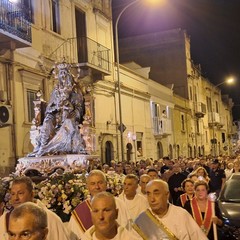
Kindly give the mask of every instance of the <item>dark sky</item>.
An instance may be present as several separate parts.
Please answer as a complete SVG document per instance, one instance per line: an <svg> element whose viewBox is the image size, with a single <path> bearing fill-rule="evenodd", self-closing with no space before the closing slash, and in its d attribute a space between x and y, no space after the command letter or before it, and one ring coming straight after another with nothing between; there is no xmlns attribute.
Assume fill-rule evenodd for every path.
<svg viewBox="0 0 240 240"><path fill-rule="evenodd" d="M233 109L234 119L240 119L240 28L240 0L165 0L167 4L156 6L153 8L148 5L146 0L141 0L133 5L124 12L119 22L119 38L170 29L177 28L186 29L188 34L191 38L191 50L192 58L195 64L201 64L203 75L210 80L214 84L218 84L224 81L230 74L236 78L236 82L234 86L221 85L222 94L227 94L232 98L236 106ZM134 0L112 0L113 10L113 16L117 15L122 8Z"/></svg>

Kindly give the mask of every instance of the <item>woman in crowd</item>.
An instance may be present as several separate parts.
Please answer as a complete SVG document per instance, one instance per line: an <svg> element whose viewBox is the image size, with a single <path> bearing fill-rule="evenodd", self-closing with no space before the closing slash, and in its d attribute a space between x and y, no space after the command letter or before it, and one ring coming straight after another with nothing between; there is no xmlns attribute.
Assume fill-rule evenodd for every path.
<svg viewBox="0 0 240 240"><path fill-rule="evenodd" d="M185 193L180 195L180 196L177 201L177 205L183 207L184 207L185 203L190 200L194 197L194 181L189 178L188 178L184 180L181 185L182 188Z"/></svg>
<svg viewBox="0 0 240 240"><path fill-rule="evenodd" d="M195 192L195 197L190 201L186 202L184 208L192 215L194 219L204 232L208 238L210 240L214 240L213 229L213 223L219 226L223 226L223 222L221 219L220 215L219 210L216 204L215 205L215 216L213 216L213 211L211 202L208 198L208 189L209 189L208 185L206 181L198 180L200 181L195 182L194 186Z"/></svg>
<svg viewBox="0 0 240 240"><path fill-rule="evenodd" d="M208 184L210 180L210 179L206 170L204 167L199 167L192 173L195 174L196 174L199 180L203 180L207 182Z"/></svg>

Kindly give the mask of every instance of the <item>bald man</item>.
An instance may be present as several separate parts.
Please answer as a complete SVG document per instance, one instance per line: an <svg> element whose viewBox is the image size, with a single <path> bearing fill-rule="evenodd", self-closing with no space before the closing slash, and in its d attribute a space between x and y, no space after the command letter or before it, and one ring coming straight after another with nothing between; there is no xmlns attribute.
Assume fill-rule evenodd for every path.
<svg viewBox="0 0 240 240"><path fill-rule="evenodd" d="M145 211L146 212L141 213L135 221L133 226L136 231L142 236L149 240L158 239L167 239L190 240L207 240L205 235L196 223L188 212L181 208L173 205L168 202L169 196L169 189L168 185L164 180L156 179L149 182L146 187L147 198L149 203L150 208Z"/></svg>
<svg viewBox="0 0 240 240"><path fill-rule="evenodd" d="M117 223L118 210L116 206L115 198L112 194L105 192L100 192L93 197L91 201L91 216L93 224L91 228L86 231L81 240L89 240L93 239L98 240L112 239L117 240L132 240L143 239L135 233L135 234L125 228Z"/></svg>
<svg viewBox="0 0 240 240"><path fill-rule="evenodd" d="M79 240L86 231L93 225L91 217L91 207L90 200L92 199L86 199L86 200L79 204L74 210L70 219L68 226L70 233L70 239L73 240ZM87 188L92 198L98 193L106 191L107 187L107 183L106 176L102 171L98 170L92 170L89 174L87 178ZM116 203L118 210L119 211L117 220L120 225L125 227L128 224L130 217L128 214L127 209L124 203L121 199L117 198L114 199L116 199Z"/></svg>
<svg viewBox="0 0 240 240"><path fill-rule="evenodd" d="M139 189L138 187L137 192L145 197L146 197L146 187L147 183L151 180L151 177L149 175L145 174L144 174L140 176L139 183Z"/></svg>

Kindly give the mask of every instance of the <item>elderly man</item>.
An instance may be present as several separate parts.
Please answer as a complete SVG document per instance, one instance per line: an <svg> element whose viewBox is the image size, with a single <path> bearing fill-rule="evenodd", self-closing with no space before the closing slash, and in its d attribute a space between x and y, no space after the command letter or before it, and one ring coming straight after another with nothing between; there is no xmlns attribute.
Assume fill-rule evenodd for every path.
<svg viewBox="0 0 240 240"><path fill-rule="evenodd" d="M49 232L46 239L49 240L68 240L69 238L68 233L63 224L60 218L54 213L46 208L39 200L35 201L34 199L33 188L33 184L30 178L26 177L18 177L13 180L12 185L10 191L10 201L14 209L18 206L26 202L32 202L46 211L48 220L48 228ZM3 238L4 234L8 231L8 220L10 215L11 217L11 212L5 212L0 218L0 239L5 239Z"/></svg>
<svg viewBox="0 0 240 240"><path fill-rule="evenodd" d="M93 225L91 217L91 208L90 199L86 199L86 200L78 205L73 212L69 222L68 227L70 232L71 240L76 240L82 237L85 231L87 230ZM87 178L87 189L89 190L91 197L93 197L98 193L105 191L106 191L107 187L107 183L105 174L102 171L98 170L92 170ZM119 213L117 219L117 221L120 225L125 227L128 223L130 217L129 216L126 209L125 205L121 199L117 198L116 199L116 203Z"/></svg>
<svg viewBox="0 0 240 240"><path fill-rule="evenodd" d="M119 198L123 200L125 204L131 219L132 220L134 220L141 212L145 211L148 207L148 203L145 197L137 193L138 183L138 178L136 175L132 174L129 174L125 177L124 182L124 190L119 196Z"/></svg>
<svg viewBox="0 0 240 240"><path fill-rule="evenodd" d="M35 204L30 202L26 202L15 208L10 215L8 233L8 240L17 239L40 240L46 240L47 238L48 230L47 225L48 227L47 220L48 220L46 211L39 207Z"/></svg>
<svg viewBox="0 0 240 240"><path fill-rule="evenodd" d="M137 191L139 194L144 196L145 198L146 196L146 187L147 183L151 180L150 176L146 174L144 174L140 176L139 187L137 190Z"/></svg>
<svg viewBox="0 0 240 240"><path fill-rule="evenodd" d="M112 194L106 192L102 192L97 194L92 198L91 203L92 211L91 209L91 214L93 225L91 228L86 231L82 238L84 240L92 240L90 239L101 240L111 239L118 240L128 240L143 239L135 233L133 233L117 223L116 218L117 220L118 210L116 206L115 199Z"/></svg>
<svg viewBox="0 0 240 240"><path fill-rule="evenodd" d="M150 207L137 218L133 226L136 231L145 239L152 240L156 239L187 240L207 240L205 235L196 223L188 212L180 207L174 206L168 202L169 195L169 191L168 184L162 180L157 179L149 182L146 188L147 196Z"/></svg>

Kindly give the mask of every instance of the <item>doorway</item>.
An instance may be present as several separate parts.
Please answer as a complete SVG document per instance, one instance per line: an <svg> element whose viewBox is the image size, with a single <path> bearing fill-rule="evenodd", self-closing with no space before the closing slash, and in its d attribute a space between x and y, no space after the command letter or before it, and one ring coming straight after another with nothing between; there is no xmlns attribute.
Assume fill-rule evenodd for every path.
<svg viewBox="0 0 240 240"><path fill-rule="evenodd" d="M112 161L114 158L113 149L113 145L111 141L106 141L105 146L105 163L109 165L110 166L111 159Z"/></svg>

